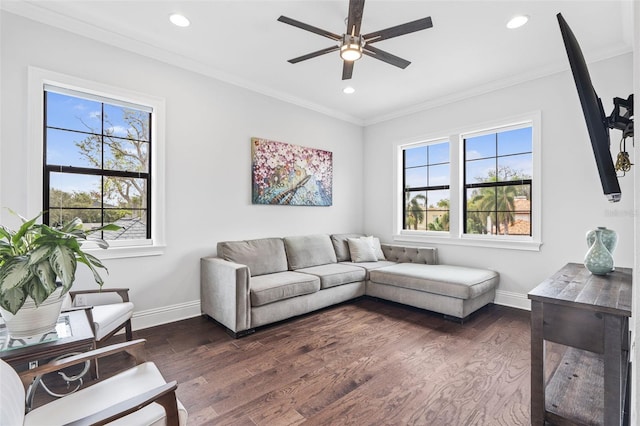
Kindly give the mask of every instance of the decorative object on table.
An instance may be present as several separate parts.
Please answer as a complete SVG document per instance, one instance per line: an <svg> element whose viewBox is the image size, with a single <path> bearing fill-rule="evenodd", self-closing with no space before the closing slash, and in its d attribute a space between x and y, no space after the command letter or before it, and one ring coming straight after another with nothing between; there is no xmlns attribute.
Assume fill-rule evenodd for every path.
<svg viewBox="0 0 640 426"><path fill-rule="evenodd" d="M607 244L614 249L617 241L617 236L614 238L611 237L611 233L601 227L600 226L587 235L587 241L591 243L590 247L585 256L584 263L586 268L592 273L596 275L604 275L614 270L614 265L613 256L603 241L606 237Z"/></svg>
<svg viewBox="0 0 640 426"><path fill-rule="evenodd" d="M101 287L104 283L96 268L107 269L99 259L83 251L81 245L90 233L101 230L116 230L120 227L111 224L87 230L83 229L82 221L77 218L59 227L52 227L37 222L42 213L31 220L27 220L16 214L21 219L22 224L16 232L0 224L0 311L11 336L19 337L42 333L50 330L55 327L65 295L73 284L78 261L90 267L97 284ZM109 243L99 238L92 238L99 248L107 248Z"/></svg>
<svg viewBox="0 0 640 426"><path fill-rule="evenodd" d="M315 206L332 206L332 152L263 139L251 138L252 164L252 204L269 204Z"/></svg>
<svg viewBox="0 0 640 426"><path fill-rule="evenodd" d="M609 229L605 227L597 227L601 232L601 240L612 256L614 252L617 245L618 237L616 231ZM589 230L586 235L587 244L588 248L592 246L595 240L596 236L596 230Z"/></svg>

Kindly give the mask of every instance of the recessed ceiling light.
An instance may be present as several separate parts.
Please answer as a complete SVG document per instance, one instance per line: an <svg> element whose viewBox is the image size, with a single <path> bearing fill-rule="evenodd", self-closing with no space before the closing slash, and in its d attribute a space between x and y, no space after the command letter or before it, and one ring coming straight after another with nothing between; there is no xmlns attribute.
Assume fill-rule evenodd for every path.
<svg viewBox="0 0 640 426"><path fill-rule="evenodd" d="M354 87L348 86L343 89L343 93L348 94L353 94L355 91Z"/></svg>
<svg viewBox="0 0 640 426"><path fill-rule="evenodd" d="M182 27L187 27L191 24L190 23L189 19L182 15L177 13L175 14L171 14L169 18L170 22L177 26Z"/></svg>
<svg viewBox="0 0 640 426"><path fill-rule="evenodd" d="M517 15L510 19L507 24L507 28L511 29L515 29L520 27L524 25L528 22L529 18L527 15Z"/></svg>

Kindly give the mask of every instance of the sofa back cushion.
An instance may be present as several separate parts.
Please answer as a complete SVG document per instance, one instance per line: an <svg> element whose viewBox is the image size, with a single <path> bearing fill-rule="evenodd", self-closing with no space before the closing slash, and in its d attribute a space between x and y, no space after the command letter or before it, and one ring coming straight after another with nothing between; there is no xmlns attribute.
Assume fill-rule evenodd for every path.
<svg viewBox="0 0 640 426"><path fill-rule="evenodd" d="M335 252L338 263L339 262L351 261L350 250L348 244L348 238L358 238L364 236L364 234L350 233L343 234L335 234L331 235L331 241L334 247Z"/></svg>
<svg viewBox="0 0 640 426"><path fill-rule="evenodd" d="M217 245L217 250L218 256L226 260L248 266L252 277L255 276L286 271L288 270L287 258L283 240L280 238L253 239L252 240L220 242Z"/></svg>
<svg viewBox="0 0 640 426"><path fill-rule="evenodd" d="M337 262L336 254L329 235L325 234L320 234L316 235L284 237L286 253L290 269L293 270Z"/></svg>

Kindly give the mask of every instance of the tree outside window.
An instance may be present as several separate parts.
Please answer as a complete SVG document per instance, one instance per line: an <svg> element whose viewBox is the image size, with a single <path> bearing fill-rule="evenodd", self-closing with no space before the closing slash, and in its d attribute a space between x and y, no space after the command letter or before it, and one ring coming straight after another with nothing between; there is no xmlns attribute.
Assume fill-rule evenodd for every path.
<svg viewBox="0 0 640 426"><path fill-rule="evenodd" d="M532 177L532 127L530 126L479 135L468 135L463 139L464 147L464 180L465 184L464 199L464 233L469 234L532 236L531 220L532 216L531 199Z"/></svg>
<svg viewBox="0 0 640 426"><path fill-rule="evenodd" d="M403 214L404 222L403 229L421 231L449 231L450 170L449 149L449 141L407 147L403 149L403 170L404 192Z"/></svg>
<svg viewBox="0 0 640 426"><path fill-rule="evenodd" d="M108 240L123 239L146 239L151 237L150 219L150 187L151 117L150 108L78 93L58 93L54 87L45 91L45 120L44 197L45 223L58 224L79 216L88 228L109 223L115 223L121 226L121 231L104 233L101 237Z"/></svg>

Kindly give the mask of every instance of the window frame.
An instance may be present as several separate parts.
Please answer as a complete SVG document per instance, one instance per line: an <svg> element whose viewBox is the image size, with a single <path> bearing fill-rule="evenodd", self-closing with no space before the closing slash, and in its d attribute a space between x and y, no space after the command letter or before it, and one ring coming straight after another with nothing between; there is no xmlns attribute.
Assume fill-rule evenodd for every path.
<svg viewBox="0 0 640 426"><path fill-rule="evenodd" d="M447 163L449 167L449 185L443 185L420 187L410 189L413 191L423 191L428 194L429 191L445 190L449 190L449 197L451 200L451 141L447 138L439 138L437 139L428 140L402 145L401 148L401 164L402 186L402 194L403 201L401 207L402 211L401 216L401 229L404 231L409 231L423 233L446 234L450 234L450 229L447 231L419 230L404 229L406 225L406 212L405 195L407 191L405 187L406 172L405 155L406 150L416 148L447 143L449 146L449 160ZM445 163L437 163L435 164L426 164L427 170L428 172L429 167L440 165ZM429 209L427 205L425 205L425 212L426 214L425 221L427 220ZM428 229L428 222L425 223ZM449 207L449 215L450 213L451 207Z"/></svg>
<svg viewBox="0 0 640 426"><path fill-rule="evenodd" d="M394 241L421 244L435 244L498 248L531 251L539 251L542 244L541 201L541 191L542 179L541 168L542 148L541 137L542 127L540 110L487 122L417 138L396 142L394 148L394 175L396 182L394 186ZM532 172L531 195L531 236L465 234L463 223L464 218L463 207L465 186L464 181L464 136L495 132L499 129L522 127L528 123L532 126ZM450 195L450 232L444 232L403 230L403 204L404 200L403 181L403 148L422 141L443 140L450 140Z"/></svg>
<svg viewBox="0 0 640 426"><path fill-rule="evenodd" d="M45 146L44 133L45 129L44 120L45 111L44 96L45 86L53 86L65 90L73 91L105 99L111 99L125 103L148 106L152 111L152 119L150 125L150 133L154 136L153 147L150 151L150 177L149 187L151 195L151 203L148 207L150 211L151 238L136 240L109 241L110 247L104 251L91 242L86 242L83 247L92 254L103 259L159 255L164 254L165 245L165 184L164 180L165 156L164 131L165 115L165 99L133 91L30 66L28 70L28 143L29 159L27 167L27 183L28 187L27 208L29 216L35 216L43 210L44 184L44 152Z"/></svg>

